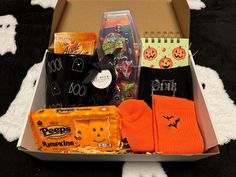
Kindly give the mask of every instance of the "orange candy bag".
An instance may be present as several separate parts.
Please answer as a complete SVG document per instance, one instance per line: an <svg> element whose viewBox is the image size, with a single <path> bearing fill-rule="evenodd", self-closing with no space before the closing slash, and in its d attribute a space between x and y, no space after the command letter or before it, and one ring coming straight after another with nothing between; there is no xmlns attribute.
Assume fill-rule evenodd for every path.
<svg viewBox="0 0 236 177"><path fill-rule="evenodd" d="M54 53L61 54L77 54L90 55L94 55L95 50L97 41L97 37L96 33L92 32L61 32L59 33L55 33L54 40Z"/></svg>
<svg viewBox="0 0 236 177"><path fill-rule="evenodd" d="M29 117L36 144L40 150L48 152L76 152L80 148L84 148L87 150L112 151L119 150L120 139L119 120L120 117L117 110L116 106L97 106L95 107L65 108L55 109L41 109L37 111L30 114Z"/></svg>

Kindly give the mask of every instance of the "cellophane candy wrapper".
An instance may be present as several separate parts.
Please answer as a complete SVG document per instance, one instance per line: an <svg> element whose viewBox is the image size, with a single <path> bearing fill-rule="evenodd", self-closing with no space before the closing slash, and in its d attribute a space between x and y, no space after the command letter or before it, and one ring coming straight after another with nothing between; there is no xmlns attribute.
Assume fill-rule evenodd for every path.
<svg viewBox="0 0 236 177"><path fill-rule="evenodd" d="M54 52L58 54L73 54L90 55L94 55L97 41L97 37L96 33L92 32L58 32L60 33L55 33L54 38Z"/></svg>
<svg viewBox="0 0 236 177"><path fill-rule="evenodd" d="M109 104L119 105L123 101L129 99L133 99L137 98L138 85L139 75L139 65L141 45L141 41L135 25L129 10L125 10L123 11L119 11L105 12L102 18L101 26L99 35L98 46L98 53L99 59L102 59L105 55L113 53L115 49L120 48L122 49L118 56L117 55L115 63L116 79L116 88L112 98Z"/></svg>

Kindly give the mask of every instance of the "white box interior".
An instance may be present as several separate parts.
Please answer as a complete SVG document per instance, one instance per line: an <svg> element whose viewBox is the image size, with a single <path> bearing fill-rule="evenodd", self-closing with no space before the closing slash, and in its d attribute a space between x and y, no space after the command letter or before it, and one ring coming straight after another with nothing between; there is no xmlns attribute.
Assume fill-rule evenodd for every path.
<svg viewBox="0 0 236 177"><path fill-rule="evenodd" d="M192 56L190 51L190 64L192 76L193 84L193 89L195 106L197 118L202 135L204 140L205 146L205 151L212 148L216 149L215 151L199 155L179 154L168 155L152 154L148 155L144 154L108 154L104 155L98 154L90 154L68 153L47 153L39 151L35 143L34 139L30 125L28 121L28 117L25 118L25 125L22 133L17 145L18 149L24 151L29 154L43 160L49 160L72 161L88 160L99 161L192 161L204 158L219 153L217 148L218 143L212 126L207 108L202 92L202 87L197 77L195 69L195 64ZM46 100L45 97L46 93L45 86L46 82L45 55L43 61L42 69L41 70L40 75L36 84L33 98L31 104L29 108L28 113L36 111L38 109L45 107Z"/></svg>

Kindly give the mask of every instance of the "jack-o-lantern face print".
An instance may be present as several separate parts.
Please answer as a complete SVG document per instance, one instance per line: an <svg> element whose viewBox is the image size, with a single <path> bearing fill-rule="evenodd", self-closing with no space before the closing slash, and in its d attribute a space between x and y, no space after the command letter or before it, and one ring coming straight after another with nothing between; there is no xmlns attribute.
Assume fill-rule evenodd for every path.
<svg viewBox="0 0 236 177"><path fill-rule="evenodd" d="M106 119L102 119L104 120L90 120L89 123L89 133L88 131L89 136L90 146L92 146L96 147L101 143L108 143L108 127L107 123L108 124Z"/></svg>
<svg viewBox="0 0 236 177"><path fill-rule="evenodd" d="M150 61L154 60L157 56L158 53L156 49L152 47L149 47L145 49L143 53L143 56L145 60L149 60Z"/></svg>
<svg viewBox="0 0 236 177"><path fill-rule="evenodd" d="M163 69L168 69L172 68L172 66L173 64L171 59L169 58L163 57L165 58L160 59L159 64L160 68Z"/></svg>
<svg viewBox="0 0 236 177"><path fill-rule="evenodd" d="M80 147L92 146L93 147L99 147L100 142L101 143L108 144L109 142L109 138L108 123L106 119L100 119L102 120L95 119L97 120L76 120L74 121L75 125L76 133L75 139L77 140L77 145Z"/></svg>
<svg viewBox="0 0 236 177"><path fill-rule="evenodd" d="M172 52L172 55L174 59L179 60L183 60L184 59L186 55L186 51L184 49L184 47L183 49L180 45L179 47L174 48Z"/></svg>

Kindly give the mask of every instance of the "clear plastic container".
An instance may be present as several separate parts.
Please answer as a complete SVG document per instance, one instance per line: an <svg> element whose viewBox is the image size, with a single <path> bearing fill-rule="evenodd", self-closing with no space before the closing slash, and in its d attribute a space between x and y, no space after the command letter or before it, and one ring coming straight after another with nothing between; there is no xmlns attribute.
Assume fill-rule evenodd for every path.
<svg viewBox="0 0 236 177"><path fill-rule="evenodd" d="M121 50L117 57L116 56L115 69L117 74L116 83L116 90L113 95L113 99L111 100L111 104L118 105L123 101L128 99L137 98L138 83L141 46L141 41L131 14L129 10L124 10L121 11L104 12L102 19L99 37L98 44L98 55L100 60L107 54L112 54L117 48L121 48Z"/></svg>

